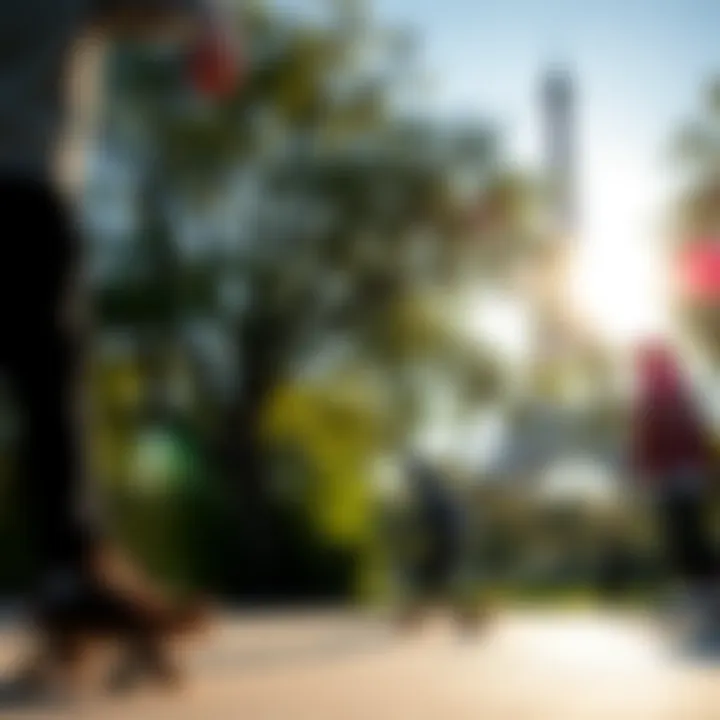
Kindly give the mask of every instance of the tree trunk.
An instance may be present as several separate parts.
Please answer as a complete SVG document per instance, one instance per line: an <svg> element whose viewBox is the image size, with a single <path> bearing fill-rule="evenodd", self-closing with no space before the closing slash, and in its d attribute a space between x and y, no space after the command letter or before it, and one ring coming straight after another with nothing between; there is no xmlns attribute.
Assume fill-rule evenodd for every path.
<svg viewBox="0 0 720 720"><path fill-rule="evenodd" d="M279 580L278 574L280 559L276 539L279 534L274 526L274 516L272 498L269 492L266 468L266 450L261 434L262 414L273 391L281 377L281 365L284 358L285 339L284 324L279 316L264 308L250 312L241 322L238 332L238 343L241 349L243 381L237 395L227 413L222 450L224 473L232 497L236 499L240 525L235 539L240 546L234 556L242 566L233 568L229 578L233 589L253 598L267 600L273 595Z"/></svg>
<svg viewBox="0 0 720 720"><path fill-rule="evenodd" d="M163 184L155 168L148 171L143 183L142 208L145 259L148 282L145 286L148 306L148 315L141 341L141 367L148 389L146 406L149 417L161 421L167 410L167 379L169 360L176 347L177 335L177 323L181 292L180 279L180 261L166 212Z"/></svg>

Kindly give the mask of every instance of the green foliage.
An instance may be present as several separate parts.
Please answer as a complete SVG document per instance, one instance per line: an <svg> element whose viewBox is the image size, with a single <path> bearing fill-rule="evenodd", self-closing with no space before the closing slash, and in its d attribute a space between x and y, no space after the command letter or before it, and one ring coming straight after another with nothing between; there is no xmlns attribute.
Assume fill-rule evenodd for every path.
<svg viewBox="0 0 720 720"><path fill-rule="evenodd" d="M249 66L246 82L236 95L212 106L193 95L184 78L184 58L176 49L134 44L118 46L111 61L106 119L107 148L137 179L137 199L128 203L138 219L119 269L97 288L104 327L130 332L141 348L124 382L106 377L97 381L106 415L98 445L99 463L116 498L123 533L146 560L178 584L204 582L223 593L240 596L267 565L280 565L284 592L375 594L382 581L383 550L374 529L370 464L378 450L402 439L412 421L412 404L386 400L382 410L359 402L349 368L360 366L383 375L388 395L395 394L403 365L429 354L465 387L467 403L482 403L498 388L497 366L446 327L441 316L423 312L434 300L427 288L448 279L464 262L462 235L472 234L479 268L506 262L527 238L530 188L520 175L500 171L497 139L482 126L454 131L436 127L415 128L391 115L392 80L370 72L360 61L366 42L382 44L383 31L355 7L343 10L337 27L297 23L259 3L242 12ZM190 372L195 397L186 411L190 434L200 444L196 486L179 483L152 497L133 491L133 449L141 418L149 415L177 357L188 358L181 331L187 319L220 319L237 360L227 374L233 397L213 395L202 372ZM237 201L234 180L241 175L257 184L257 207L238 212L232 238L197 255L186 252L177 238L184 220L200 221L211 240L221 213ZM303 385L294 372L310 365L336 335L349 339L358 357L324 373L320 387ZM303 458L289 483L296 492L270 490L276 452L290 446ZM419 271L406 261L419 230L431 237L431 269ZM458 200L449 179L459 166L471 175L472 197ZM226 283L246 289L247 302L228 310L219 291ZM467 220L466 203L483 208L483 223ZM283 208L288 204L303 210L283 223ZM336 279L342 292L328 291ZM306 221L314 212L322 221Z"/></svg>
<svg viewBox="0 0 720 720"><path fill-rule="evenodd" d="M372 489L369 474L369 461L373 458L378 441L377 421L372 417L372 409L364 408L351 398L344 402L335 395L308 392L296 387L279 388L268 409L265 430L271 442L302 449L307 469L303 483L294 477L295 510L306 518L306 524L327 548L344 548L357 558L352 590L367 592L367 586L373 573L373 533L374 529Z"/></svg>

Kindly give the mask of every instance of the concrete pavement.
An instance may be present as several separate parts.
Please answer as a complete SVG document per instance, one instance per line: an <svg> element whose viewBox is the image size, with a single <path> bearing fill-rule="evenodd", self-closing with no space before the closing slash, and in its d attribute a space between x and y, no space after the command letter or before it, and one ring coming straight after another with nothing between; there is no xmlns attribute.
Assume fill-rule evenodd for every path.
<svg viewBox="0 0 720 720"><path fill-rule="evenodd" d="M0 720L88 717L94 720L170 718L184 720L480 720L720 720L720 663L692 661L674 654L667 638L647 618L588 612L509 611L501 615L482 638L461 638L442 620L430 624L421 634L401 637L380 620L340 613L226 617L207 646L189 652L188 661L193 669L192 685L174 697L144 691L128 698L88 702L67 707L45 707L0 693ZM10 628L0 634L0 664L7 670L21 647L22 637Z"/></svg>

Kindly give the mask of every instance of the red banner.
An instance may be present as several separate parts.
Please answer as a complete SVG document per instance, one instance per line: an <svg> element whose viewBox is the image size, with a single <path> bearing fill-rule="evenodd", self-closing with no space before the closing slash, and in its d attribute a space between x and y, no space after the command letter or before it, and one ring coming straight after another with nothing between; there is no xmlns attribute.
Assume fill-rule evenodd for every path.
<svg viewBox="0 0 720 720"><path fill-rule="evenodd" d="M703 302L715 302L720 301L720 239L705 239L688 244L678 252L675 269L678 289L682 297L687 300Z"/></svg>

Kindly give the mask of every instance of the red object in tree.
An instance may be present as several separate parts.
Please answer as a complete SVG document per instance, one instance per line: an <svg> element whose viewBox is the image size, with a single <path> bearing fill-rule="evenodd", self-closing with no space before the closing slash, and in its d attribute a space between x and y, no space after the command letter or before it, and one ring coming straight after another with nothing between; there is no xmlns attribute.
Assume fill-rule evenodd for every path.
<svg viewBox="0 0 720 720"><path fill-rule="evenodd" d="M219 31L207 31L201 38L197 46L193 49L190 59L190 75L193 86L200 95L213 99L224 99L233 94L238 88L241 82L241 61L236 47L226 33Z"/></svg>
<svg viewBox="0 0 720 720"><path fill-rule="evenodd" d="M679 290L683 298L687 300L705 302L715 302L720 301L720 239L708 239L690 243L680 251L676 265Z"/></svg>

